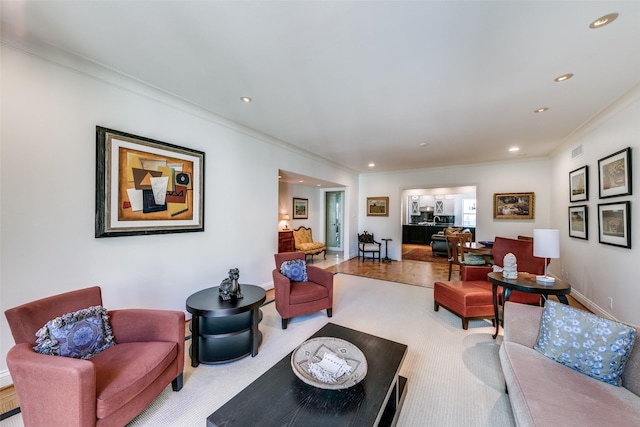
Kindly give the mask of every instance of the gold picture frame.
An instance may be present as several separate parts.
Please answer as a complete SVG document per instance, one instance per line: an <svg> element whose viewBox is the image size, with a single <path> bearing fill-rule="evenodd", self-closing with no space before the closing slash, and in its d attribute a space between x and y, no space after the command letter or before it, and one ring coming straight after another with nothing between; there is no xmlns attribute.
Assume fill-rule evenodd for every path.
<svg viewBox="0 0 640 427"><path fill-rule="evenodd" d="M366 206L367 216L389 216L389 197L367 197Z"/></svg>
<svg viewBox="0 0 640 427"><path fill-rule="evenodd" d="M494 193L494 219L502 219L529 220L534 219L535 201L535 194L532 192L520 192L516 193Z"/></svg>

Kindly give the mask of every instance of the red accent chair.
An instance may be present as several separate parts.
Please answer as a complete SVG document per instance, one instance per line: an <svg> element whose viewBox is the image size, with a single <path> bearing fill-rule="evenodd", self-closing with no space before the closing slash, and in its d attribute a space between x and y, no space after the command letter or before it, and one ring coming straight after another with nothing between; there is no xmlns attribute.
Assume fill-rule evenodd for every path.
<svg viewBox="0 0 640 427"><path fill-rule="evenodd" d="M544 274L545 268L545 258L533 257L533 240L529 240L513 239L501 237L496 237L492 249L494 264L503 268L503 261L506 254L511 253L516 257L517 267L517 271L540 275ZM492 271L492 267L486 267L468 266L463 268L462 280L476 281L483 280L489 283L487 279L487 274ZM520 303L540 305L541 295L517 291L512 291L508 301ZM499 288L500 293L503 288Z"/></svg>
<svg viewBox="0 0 640 427"><path fill-rule="evenodd" d="M185 317L182 311L126 309L109 311L109 320L116 344L86 360L36 353L33 348L36 343L36 332L49 321L64 314L102 304L101 289L96 286L45 298L10 309L5 312L16 345L8 351L7 364L18 396L25 426L59 425L80 427L93 426L123 426L143 411L170 382L175 392L182 388L184 363Z"/></svg>
<svg viewBox="0 0 640 427"><path fill-rule="evenodd" d="M440 306L445 308L461 318L463 329L468 329L468 320L481 319L491 319L495 321L492 293L492 285L487 279L487 274L492 271L492 267L461 265L461 281L442 281L434 283L434 311L438 311ZM508 253L512 253L516 256L518 271L539 274L544 274L544 259L533 256L533 241L519 240L500 237L496 237L493 245L492 252L495 264L502 267L504 256ZM520 303L540 305L541 295L517 291L512 291L509 301ZM498 288L500 302L502 299L502 287Z"/></svg>
<svg viewBox="0 0 640 427"><path fill-rule="evenodd" d="M328 317L332 317L333 295L333 273L327 271L318 267L306 265L308 282L292 282L279 271L283 262L298 259L305 261L305 252L287 252L275 254L276 269L272 272L275 291L275 301L276 309L282 318L282 329L286 329L290 318L315 312L326 309Z"/></svg>

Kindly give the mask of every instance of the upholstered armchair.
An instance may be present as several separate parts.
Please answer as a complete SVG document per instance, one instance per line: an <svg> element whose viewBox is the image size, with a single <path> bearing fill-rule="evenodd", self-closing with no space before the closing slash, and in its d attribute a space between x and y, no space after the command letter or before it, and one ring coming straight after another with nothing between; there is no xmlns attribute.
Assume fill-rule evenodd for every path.
<svg viewBox="0 0 640 427"><path fill-rule="evenodd" d="M370 253L372 257L372 261L376 259L376 254L377 252L378 261L380 261L381 243L375 241L373 233L369 234L366 230L362 234L358 234L358 243L359 253L362 257L362 261L365 261L365 253Z"/></svg>
<svg viewBox="0 0 640 427"><path fill-rule="evenodd" d="M304 252L306 256L311 255L312 263L314 255L322 253L325 260L326 258L326 245L321 242L317 242L313 241L312 230L303 226L299 226L296 230L293 230L294 244L296 251L300 251Z"/></svg>
<svg viewBox="0 0 640 427"><path fill-rule="evenodd" d="M35 352L36 332L51 321L64 315L97 306L102 306L101 289L96 286L45 298L10 309L5 312L16 345L8 351L7 364L18 396L25 426L124 426L144 409L171 383L174 391L182 389L184 360L185 316L183 311L127 309L109 311L107 325L111 327L114 344L87 359L60 356ZM68 340L65 348L71 345L71 337L81 335L82 324ZM66 342L60 338L58 349ZM76 345L82 337L73 340ZM71 320L72 315L62 317Z"/></svg>
<svg viewBox="0 0 640 427"><path fill-rule="evenodd" d="M312 313L326 309L328 317L332 317L333 295L333 274L318 267L305 265L308 281L293 281L280 272L284 262L298 260L305 261L305 252L287 252L274 255L276 267L272 272L275 291L275 306L282 319L282 329L287 329L288 321L293 317Z"/></svg>
<svg viewBox="0 0 640 427"><path fill-rule="evenodd" d="M496 266L503 267L503 262L505 254L512 253L517 258L517 271L540 275L544 274L545 259L533 256L533 240L512 239L501 237L496 237L492 249L493 259ZM492 267L464 266L461 273L463 281L486 281L488 284L487 274L492 271ZM510 301L520 303L540 305L540 300L541 296L538 294L527 293L513 290L509 298Z"/></svg>

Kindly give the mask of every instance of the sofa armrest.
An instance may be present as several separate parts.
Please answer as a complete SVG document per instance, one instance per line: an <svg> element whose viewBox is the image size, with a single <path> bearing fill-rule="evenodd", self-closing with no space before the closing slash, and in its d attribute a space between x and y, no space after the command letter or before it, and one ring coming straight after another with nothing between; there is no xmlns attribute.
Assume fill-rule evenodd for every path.
<svg viewBox="0 0 640 427"><path fill-rule="evenodd" d="M504 308L504 341L514 342L530 348L535 346L539 332L543 309L542 307L516 303L507 301Z"/></svg>
<svg viewBox="0 0 640 427"><path fill-rule="evenodd" d="M290 292L290 281L287 277L280 273L279 269L273 269L272 275L274 283L275 295L275 299L276 305L279 305L279 302L286 302L288 304Z"/></svg>
<svg viewBox="0 0 640 427"><path fill-rule="evenodd" d="M493 271L491 267L481 266L462 266L461 281L488 281L487 275Z"/></svg>
<svg viewBox="0 0 640 427"><path fill-rule="evenodd" d="M183 311L165 310L141 309L118 309L120 310L109 310L110 321L116 343L134 342L166 341L171 342L184 343L185 335L185 315Z"/></svg>
<svg viewBox="0 0 640 427"><path fill-rule="evenodd" d="M7 355L7 363L21 406L25 425L49 425L80 426L95 425L96 419L96 374L94 364L88 360L39 354L33 350L30 344L20 343L11 348Z"/></svg>
<svg viewBox="0 0 640 427"><path fill-rule="evenodd" d="M318 267L312 266L307 266L307 274L310 282L318 283L319 284L330 289L332 291L333 278L334 274L324 269Z"/></svg>

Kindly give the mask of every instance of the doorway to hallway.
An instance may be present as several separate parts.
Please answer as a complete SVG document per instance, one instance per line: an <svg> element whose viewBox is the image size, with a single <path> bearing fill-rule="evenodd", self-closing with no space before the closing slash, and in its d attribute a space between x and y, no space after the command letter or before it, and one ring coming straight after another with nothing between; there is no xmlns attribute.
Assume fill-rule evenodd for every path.
<svg viewBox="0 0 640 427"><path fill-rule="evenodd" d="M343 250L343 231L344 201L344 191L327 191L325 194L325 239L327 250L339 252Z"/></svg>

